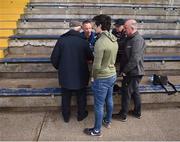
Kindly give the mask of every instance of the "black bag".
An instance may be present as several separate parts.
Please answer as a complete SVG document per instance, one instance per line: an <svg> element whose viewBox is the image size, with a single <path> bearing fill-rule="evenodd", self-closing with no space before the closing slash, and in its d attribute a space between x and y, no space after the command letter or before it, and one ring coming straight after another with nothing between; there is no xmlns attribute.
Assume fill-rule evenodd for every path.
<svg viewBox="0 0 180 142"><path fill-rule="evenodd" d="M154 74L153 77L153 84L156 85L162 85L160 84L167 85L168 83L168 77L166 76L158 75Z"/></svg>
<svg viewBox="0 0 180 142"><path fill-rule="evenodd" d="M117 84L115 84L113 88L113 92L119 92L121 87Z"/></svg>
<svg viewBox="0 0 180 142"><path fill-rule="evenodd" d="M172 85L172 83L168 81L168 77L164 75L165 76L161 75L158 75L154 74L153 77L153 82L151 82L155 85L161 85L162 87L163 88L164 88L167 94L170 95L171 95L177 92L176 87L175 87L173 83ZM165 86L165 85L169 85L173 87L172 88L175 90L173 91L168 91Z"/></svg>

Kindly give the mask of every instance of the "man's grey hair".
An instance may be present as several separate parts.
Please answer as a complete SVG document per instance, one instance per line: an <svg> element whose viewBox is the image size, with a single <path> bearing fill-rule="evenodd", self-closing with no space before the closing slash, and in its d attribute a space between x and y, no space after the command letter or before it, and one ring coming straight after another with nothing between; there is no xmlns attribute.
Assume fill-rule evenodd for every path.
<svg viewBox="0 0 180 142"><path fill-rule="evenodd" d="M81 30L81 27L79 26L77 27L71 27L68 29L72 30L79 31Z"/></svg>

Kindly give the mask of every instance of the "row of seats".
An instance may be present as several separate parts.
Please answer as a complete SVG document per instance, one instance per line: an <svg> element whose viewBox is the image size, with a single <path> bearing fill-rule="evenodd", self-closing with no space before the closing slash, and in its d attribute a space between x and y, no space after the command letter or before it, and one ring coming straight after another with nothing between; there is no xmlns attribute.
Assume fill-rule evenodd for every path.
<svg viewBox="0 0 180 142"><path fill-rule="evenodd" d="M53 95L54 96L58 96L62 94L62 92L61 88L17 88L19 89L15 88L0 88L0 95L1 97L14 96L29 96L27 97L34 96L49 96ZM142 85L139 87L140 91L141 94L154 93L165 93L165 90L159 85L153 86L155 85ZM168 90L168 91L172 92L174 91L171 87L167 86L166 86ZM175 85L176 88L179 93L180 91L180 85ZM89 95L93 93L92 92L90 88L89 87L88 92ZM116 94L119 92L114 92L114 94Z"/></svg>
<svg viewBox="0 0 180 142"><path fill-rule="evenodd" d="M46 57L39 57L29 58L25 58L21 57L23 58L8 58L0 59L0 63L6 63L4 64L9 63L50 63L50 59ZM145 62L169 62L173 61L171 62L177 61L175 62L180 62L180 56L145 56L144 59Z"/></svg>
<svg viewBox="0 0 180 142"><path fill-rule="evenodd" d="M21 87L10 85L7 87L0 88L0 96L4 97L11 96L38 96L61 95L61 88L48 84L47 86L42 83L39 88L35 86L31 87L28 87L29 83L25 83L24 78L36 79L34 82L42 77L43 78L51 79L57 77L57 73L54 68L50 65L50 61L49 57L57 39L60 35L51 34L49 31L54 30L63 30L68 28L69 21L74 20L82 21L86 19L91 19L96 14L104 13L110 15L113 20L120 18L128 19L129 18L135 18L140 24L140 28L143 30L172 30L172 34L158 34L160 35L152 34L144 34L143 37L145 38L147 45L147 50L150 50L145 55L146 73L147 71L146 78L154 73L162 73L170 75L174 78L177 76L175 83L176 88L180 93L180 82L177 81L179 73L178 72L180 68L179 65L180 58L179 54L179 44L180 38L179 34L174 35L174 31L179 32L179 22L180 24L179 13L180 6L177 1L176 4L171 3L167 0L158 0L156 1L152 0L140 2L139 0L130 0L126 2L123 0L111 0L113 1L105 0L89 0L85 1L77 0L70 0L66 1L62 0L54 0L51 2L48 0L31 0L25 11L26 13L22 15L18 22L18 28L16 32L17 34L10 37L8 50L9 54L5 59L0 60L1 77L2 75L4 79L12 78L13 76L21 82ZM141 94L155 94L165 93L164 89L160 86L155 86L146 82L140 85L140 90ZM26 31L30 31L37 30L37 34L32 34L32 32L26 35ZM48 34L42 34L42 30L47 30ZM168 90L173 91L171 87L167 86ZM89 94L91 94L91 90L89 88Z"/></svg>

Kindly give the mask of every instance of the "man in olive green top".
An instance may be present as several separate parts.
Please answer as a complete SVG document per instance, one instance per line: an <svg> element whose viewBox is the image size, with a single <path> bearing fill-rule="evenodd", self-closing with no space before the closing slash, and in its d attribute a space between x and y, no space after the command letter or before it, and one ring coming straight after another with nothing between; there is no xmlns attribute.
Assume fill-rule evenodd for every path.
<svg viewBox="0 0 180 142"><path fill-rule="evenodd" d="M118 49L117 44L117 38L109 32L107 31L102 31L100 37L97 41L95 45L96 49L95 47L94 61L92 71L93 69L92 75L94 79L102 78L106 78L111 77L114 75L116 75L116 69L114 65L116 60L117 52Z"/></svg>
<svg viewBox="0 0 180 142"><path fill-rule="evenodd" d="M111 22L111 18L109 16L105 15L98 15L93 18L95 22L94 28L97 34L99 34L99 39L96 41L94 50L94 60L92 72L93 81L92 84L92 88L94 96L94 103L95 119L95 123L93 128L88 128L84 129L84 133L85 133L92 136L102 136L101 130L102 122L106 128L110 128L111 121L112 117L113 107L113 96L112 98L113 91L113 87L116 80L116 71L115 64L118 48L117 40L115 36L110 33ZM103 117L104 109L104 105L106 102L106 114L104 118Z"/></svg>

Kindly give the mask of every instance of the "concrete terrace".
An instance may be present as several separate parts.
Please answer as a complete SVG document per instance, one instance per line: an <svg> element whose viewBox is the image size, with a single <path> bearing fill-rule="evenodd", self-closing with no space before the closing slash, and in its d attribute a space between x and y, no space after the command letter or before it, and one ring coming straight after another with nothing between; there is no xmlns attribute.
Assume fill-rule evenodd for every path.
<svg viewBox="0 0 180 142"><path fill-rule="evenodd" d="M142 116L144 116L140 119L137 119L129 115L127 122L121 122L117 120L113 120L112 127L111 129L102 128L103 135L101 138L88 136L82 132L85 127L92 127L94 120L94 116L92 107L89 108L89 115L86 119L79 123L76 119L76 113L75 108L73 108L72 115L71 119L69 123L64 123L62 118L59 112L59 109L55 108L42 109L38 108L24 109L15 110L11 109L0 109L0 121L1 119L0 128L0 141L63 141L179 141L180 139L180 106L176 105L163 107L147 105L143 107ZM116 106L117 111L118 106Z"/></svg>
<svg viewBox="0 0 180 142"><path fill-rule="evenodd" d="M13 36L9 37L5 37L8 42L7 46L0 49L6 57L0 60L0 141L180 141L180 97L179 93L180 79L180 6L180 0L51 0L30 0L24 9L24 13L19 17L17 22L8 21L4 21L4 28L13 30ZM126 123L114 119L110 130L103 127L103 137L100 138L87 136L82 132L84 128L93 126L94 119L93 108L93 95L88 95L88 106L89 114L87 118L81 122L76 121L76 102L74 97L72 101L72 116L69 123L64 123L61 115L60 104L61 97L58 90L54 95L51 91L59 87L57 76L57 72L50 63L49 58L53 48L59 36L68 30L69 22L74 19L81 21L89 19L98 14L107 14L111 16L113 21L117 18L133 18L137 20L139 24L139 31L145 38L147 46L145 53L145 70L146 74L141 83L142 91L142 101L143 107L141 120L129 116ZM153 86L149 80L153 73L164 75L168 75L169 80L177 86L178 92L176 95L167 95L160 86ZM119 111L120 96L114 95L115 112ZM17 25L17 28L12 29L13 24ZM118 77L117 83L120 83L121 77ZM11 0L5 0L11 5ZM11 11L6 9L8 13ZM21 0L16 1L23 2Z"/></svg>

